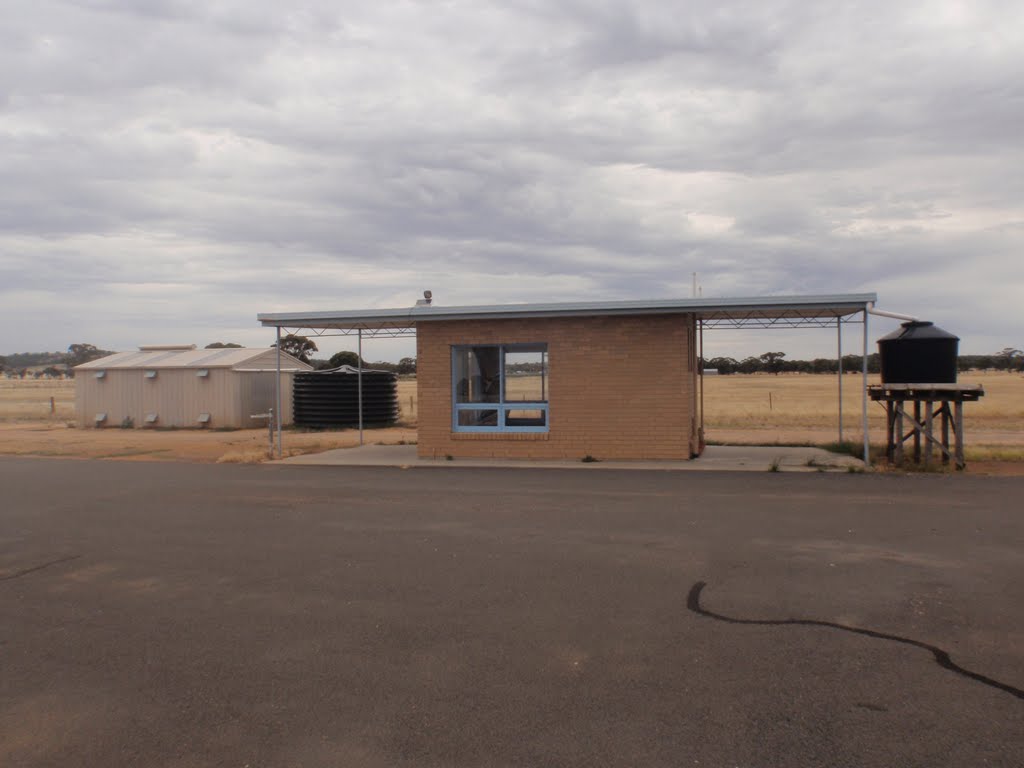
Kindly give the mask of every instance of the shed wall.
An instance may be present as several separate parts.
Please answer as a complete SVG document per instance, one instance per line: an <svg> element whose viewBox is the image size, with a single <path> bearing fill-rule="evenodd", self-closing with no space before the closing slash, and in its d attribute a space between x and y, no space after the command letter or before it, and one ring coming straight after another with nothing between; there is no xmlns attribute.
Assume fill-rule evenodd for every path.
<svg viewBox="0 0 1024 768"><path fill-rule="evenodd" d="M426 458L463 457L554 458L579 459L587 455L600 459L685 459L697 454L695 407L697 373L692 314L646 316L439 322L422 323L417 327L418 453ZM451 350L454 345L548 343L549 429L547 433L453 433Z"/></svg>
<svg viewBox="0 0 1024 768"><path fill-rule="evenodd" d="M95 426L95 414L105 412L108 418L101 426L118 427L129 417L137 428L148 426L165 427L200 427L199 419L200 413L210 413L210 420L206 427L249 428L258 427L261 423L250 418L251 414L262 413L275 404L275 373L271 371L236 371L224 368L211 368L206 377L196 376L196 369L159 369L155 378L147 379L143 369L107 370L103 379L95 379L95 371L79 371L76 376L76 418L81 427ZM292 372L282 371L282 401L285 425L291 423L291 398ZM145 420L148 413L156 413L158 417L156 424L148 425Z"/></svg>

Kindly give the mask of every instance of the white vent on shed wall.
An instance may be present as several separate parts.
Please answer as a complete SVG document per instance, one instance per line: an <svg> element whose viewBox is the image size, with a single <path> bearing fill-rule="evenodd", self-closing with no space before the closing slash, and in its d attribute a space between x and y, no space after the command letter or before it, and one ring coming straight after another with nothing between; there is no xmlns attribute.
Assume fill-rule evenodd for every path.
<svg viewBox="0 0 1024 768"><path fill-rule="evenodd" d="M195 375L198 377L204 378L209 376L209 369L198 369Z"/></svg>
<svg viewBox="0 0 1024 768"><path fill-rule="evenodd" d="M98 424L106 421L107 417L107 413L103 412L97 413L95 415L94 421Z"/></svg>
<svg viewBox="0 0 1024 768"><path fill-rule="evenodd" d="M157 371L155 370L147 370L145 373L145 378L150 379L155 379L157 376Z"/></svg>
<svg viewBox="0 0 1024 768"><path fill-rule="evenodd" d="M158 419L158 413L148 413L145 418L145 422L150 424L155 423Z"/></svg>
<svg viewBox="0 0 1024 768"><path fill-rule="evenodd" d="M101 379L105 378L106 374L106 370L98 370L100 371L96 371L94 375L96 379Z"/></svg>
<svg viewBox="0 0 1024 768"><path fill-rule="evenodd" d="M196 421L201 424L206 424L210 422L211 417L209 413L201 413Z"/></svg>

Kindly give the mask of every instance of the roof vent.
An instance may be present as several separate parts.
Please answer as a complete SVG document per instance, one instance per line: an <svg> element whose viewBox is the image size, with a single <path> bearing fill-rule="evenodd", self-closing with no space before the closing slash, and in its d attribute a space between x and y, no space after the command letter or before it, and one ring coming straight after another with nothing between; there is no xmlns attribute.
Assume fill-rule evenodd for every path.
<svg viewBox="0 0 1024 768"><path fill-rule="evenodd" d="M428 290L423 291L423 298L416 301L416 307L427 306L431 306L432 302L432 291Z"/></svg>
<svg viewBox="0 0 1024 768"><path fill-rule="evenodd" d="M170 344L166 345L139 345L139 351L150 352L163 351L167 352L176 351L191 351L197 348L195 344Z"/></svg>

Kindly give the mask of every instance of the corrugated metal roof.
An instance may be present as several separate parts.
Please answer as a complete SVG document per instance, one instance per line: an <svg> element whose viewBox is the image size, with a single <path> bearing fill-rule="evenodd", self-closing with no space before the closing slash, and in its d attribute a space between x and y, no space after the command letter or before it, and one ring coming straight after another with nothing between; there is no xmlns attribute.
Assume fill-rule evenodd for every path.
<svg viewBox="0 0 1024 768"><path fill-rule="evenodd" d="M230 348L174 351L140 351L122 352L79 365L75 369L96 369L111 370L136 369L243 368L250 370L271 370L276 368L276 351L272 348ZM283 352L281 356L283 370L311 370L310 366Z"/></svg>
<svg viewBox="0 0 1024 768"><path fill-rule="evenodd" d="M261 313L256 317L262 325L270 327L354 329L411 328L422 322L480 319L543 318L561 317L690 313L708 317L739 316L755 310L761 316L806 316L836 317L863 310L867 304L878 301L875 293L852 294L681 299L666 299L461 306L444 307L435 305L390 309L345 310L328 312Z"/></svg>

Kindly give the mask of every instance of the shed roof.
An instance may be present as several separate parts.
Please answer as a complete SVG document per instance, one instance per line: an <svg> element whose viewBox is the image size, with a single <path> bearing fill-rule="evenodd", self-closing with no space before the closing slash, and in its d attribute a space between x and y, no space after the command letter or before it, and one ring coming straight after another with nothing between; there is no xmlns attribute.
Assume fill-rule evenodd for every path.
<svg viewBox="0 0 1024 768"><path fill-rule="evenodd" d="M83 369L123 370L132 369L194 369L227 368L241 370L276 370L277 351L273 348L178 349L155 350L151 348L137 351L121 352L76 366L76 370ZM281 356L282 370L311 370L311 366L283 352Z"/></svg>
<svg viewBox="0 0 1024 768"><path fill-rule="evenodd" d="M864 310L878 300L875 293L823 295L631 300L462 306L419 305L407 308L348 310L316 312L261 313L256 317L263 327L333 329L342 331L411 329L424 322L483 319L544 318L691 313L709 322L735 325L750 324L769 324L776 319L782 325L810 322L832 321Z"/></svg>

